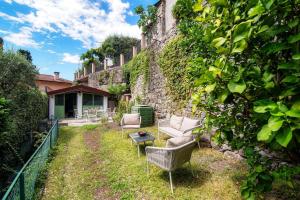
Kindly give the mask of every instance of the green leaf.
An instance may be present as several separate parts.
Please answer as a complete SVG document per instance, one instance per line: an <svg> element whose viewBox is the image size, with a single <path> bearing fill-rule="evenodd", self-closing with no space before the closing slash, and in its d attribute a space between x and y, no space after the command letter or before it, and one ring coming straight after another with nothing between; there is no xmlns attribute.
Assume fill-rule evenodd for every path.
<svg viewBox="0 0 300 200"><path fill-rule="evenodd" d="M267 31L270 27L268 25L264 25L258 30L257 34Z"/></svg>
<svg viewBox="0 0 300 200"><path fill-rule="evenodd" d="M261 0L262 4L266 7L265 8L269 10L273 4L275 0Z"/></svg>
<svg viewBox="0 0 300 200"><path fill-rule="evenodd" d="M296 60L300 60L300 53L294 55L293 54L292 59Z"/></svg>
<svg viewBox="0 0 300 200"><path fill-rule="evenodd" d="M283 90L283 92L278 96L283 97L292 96L298 94L299 92L296 87L291 87L293 88Z"/></svg>
<svg viewBox="0 0 300 200"><path fill-rule="evenodd" d="M269 111L275 110L277 108L277 104L270 100L266 99L262 100L256 101L254 103L254 111L258 113L265 113Z"/></svg>
<svg viewBox="0 0 300 200"><path fill-rule="evenodd" d="M299 22L299 19L297 18L289 22L288 23L289 28L293 28L297 26Z"/></svg>
<svg viewBox="0 0 300 200"><path fill-rule="evenodd" d="M205 88L205 91L208 93L212 92L215 88L216 87L216 83L213 84L209 85L208 84Z"/></svg>
<svg viewBox="0 0 300 200"><path fill-rule="evenodd" d="M294 75L289 75L291 76L287 76L280 82L287 83L296 83L300 80L299 79L298 77Z"/></svg>
<svg viewBox="0 0 300 200"><path fill-rule="evenodd" d="M234 28L233 37L233 42L235 43L244 39L247 39L249 37L251 26L251 21L247 20L249 21L243 22L239 24Z"/></svg>
<svg viewBox="0 0 300 200"><path fill-rule="evenodd" d="M218 37L220 38L217 38L212 41L212 45L217 48L223 45L226 41L226 39L222 37Z"/></svg>
<svg viewBox="0 0 300 200"><path fill-rule="evenodd" d="M292 131L290 127L286 127L288 128L285 128L279 132L276 136L276 140L281 146L286 147L287 147L291 140L293 135L292 136Z"/></svg>
<svg viewBox="0 0 300 200"><path fill-rule="evenodd" d="M288 39L288 43L294 43L300 40L300 33L297 33L299 34L289 36Z"/></svg>
<svg viewBox="0 0 300 200"><path fill-rule="evenodd" d="M268 82L272 80L275 75L267 71L265 71L263 75L262 81L263 80L264 82Z"/></svg>
<svg viewBox="0 0 300 200"><path fill-rule="evenodd" d="M286 50L292 48L288 45L290 44L285 43L273 42L274 43L269 43L262 48L262 50L268 54L276 53L282 51L282 50Z"/></svg>
<svg viewBox="0 0 300 200"><path fill-rule="evenodd" d="M218 99L221 103L225 103L224 102L227 98L229 94L229 91L228 90L224 90L219 96Z"/></svg>
<svg viewBox="0 0 300 200"><path fill-rule="evenodd" d="M284 116L286 115L282 112L280 112L278 108L269 112L271 113L270 114L273 116L278 116L276 117Z"/></svg>
<svg viewBox="0 0 300 200"><path fill-rule="evenodd" d="M213 5L220 6L226 6L228 4L227 0L215 0L211 2Z"/></svg>
<svg viewBox="0 0 300 200"><path fill-rule="evenodd" d="M266 89L270 89L275 87L275 85L273 81L272 81L265 83L264 88Z"/></svg>
<svg viewBox="0 0 300 200"><path fill-rule="evenodd" d="M286 112L286 115L290 117L300 118L300 101L296 101L292 106L291 109Z"/></svg>
<svg viewBox="0 0 300 200"><path fill-rule="evenodd" d="M248 16L251 17L258 15L259 15L263 14L265 10L264 7L260 1L259 1L257 5L249 10L248 12Z"/></svg>
<svg viewBox="0 0 300 200"><path fill-rule="evenodd" d="M293 62L288 62L290 63L282 63L278 65L278 69L284 69L288 70L299 69L299 65L297 63Z"/></svg>
<svg viewBox="0 0 300 200"><path fill-rule="evenodd" d="M300 101L299 100L297 101L293 104L291 108L295 110L300 111Z"/></svg>
<svg viewBox="0 0 300 200"><path fill-rule="evenodd" d="M286 112L287 117L288 116L291 117L300 118L300 111L298 110L292 109Z"/></svg>
<svg viewBox="0 0 300 200"><path fill-rule="evenodd" d="M198 0L197 2L193 7L194 12L199 12L203 10L202 1L203 0Z"/></svg>
<svg viewBox="0 0 300 200"><path fill-rule="evenodd" d="M271 111L270 112L271 115L274 116L280 117L281 116L285 116L285 112L289 111L288 110L287 106L285 105L281 102L277 102L278 107L275 109Z"/></svg>
<svg viewBox="0 0 300 200"><path fill-rule="evenodd" d="M268 127L273 131L278 131L282 126L284 121L283 119L279 117L271 116L268 121Z"/></svg>
<svg viewBox="0 0 300 200"><path fill-rule="evenodd" d="M264 125L260 131L258 132L257 136L257 140L260 141L268 141L272 136L272 131L269 127L268 125Z"/></svg>
<svg viewBox="0 0 300 200"><path fill-rule="evenodd" d="M235 44L232 50L232 53L240 53L244 51L248 46L248 42L247 44L246 40L243 39L236 43Z"/></svg>
<svg viewBox="0 0 300 200"><path fill-rule="evenodd" d="M277 102L278 108L281 112L287 112L288 111L288 107L284 104L281 102Z"/></svg>
<svg viewBox="0 0 300 200"><path fill-rule="evenodd" d="M234 82L235 81L230 81L227 86L228 86L229 91L233 93L241 93L239 94L243 93L246 88L246 85L244 81Z"/></svg>
<svg viewBox="0 0 300 200"><path fill-rule="evenodd" d="M209 67L209 71L211 71L213 73L214 77L219 76L221 76L221 69L214 67L210 66L212 67Z"/></svg>

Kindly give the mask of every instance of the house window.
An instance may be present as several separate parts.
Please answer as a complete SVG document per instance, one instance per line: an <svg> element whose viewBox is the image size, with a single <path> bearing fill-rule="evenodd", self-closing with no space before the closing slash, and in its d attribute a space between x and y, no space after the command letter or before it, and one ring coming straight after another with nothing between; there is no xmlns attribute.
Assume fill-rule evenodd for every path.
<svg viewBox="0 0 300 200"><path fill-rule="evenodd" d="M61 95L55 95L55 105L58 106L63 106L64 104L64 94L59 94Z"/></svg>
<svg viewBox="0 0 300 200"><path fill-rule="evenodd" d="M91 94L83 94L83 105L90 106L94 105L93 104L93 95Z"/></svg>
<svg viewBox="0 0 300 200"><path fill-rule="evenodd" d="M94 105L97 106L103 106L103 96L97 95L95 95L94 98Z"/></svg>

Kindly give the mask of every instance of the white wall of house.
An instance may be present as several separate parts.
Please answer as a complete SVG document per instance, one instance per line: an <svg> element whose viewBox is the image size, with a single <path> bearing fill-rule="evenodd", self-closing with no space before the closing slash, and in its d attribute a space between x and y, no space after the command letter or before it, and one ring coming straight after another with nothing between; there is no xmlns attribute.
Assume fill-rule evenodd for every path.
<svg viewBox="0 0 300 200"><path fill-rule="evenodd" d="M78 116L82 116L83 114L83 100L82 102L83 97L82 93L77 93L77 102Z"/></svg>
<svg viewBox="0 0 300 200"><path fill-rule="evenodd" d="M107 96L103 96L103 107L104 111L107 111L108 107L108 97Z"/></svg>
<svg viewBox="0 0 300 200"><path fill-rule="evenodd" d="M55 95L51 95L49 98L49 118L52 119L50 118L54 117L55 113Z"/></svg>

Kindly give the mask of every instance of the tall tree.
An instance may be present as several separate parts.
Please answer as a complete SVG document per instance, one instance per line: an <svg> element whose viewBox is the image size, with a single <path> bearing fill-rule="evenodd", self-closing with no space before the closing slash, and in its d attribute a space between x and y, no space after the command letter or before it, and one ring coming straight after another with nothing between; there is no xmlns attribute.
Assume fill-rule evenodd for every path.
<svg viewBox="0 0 300 200"><path fill-rule="evenodd" d="M41 93L37 88L35 84L35 78L37 71L35 67L23 56L18 53L11 51L3 51L0 55L0 136L0 194L1 192L1 184L11 174L7 173L17 168L17 166L21 164L22 156L26 153L22 151L22 144L30 138L34 138L40 121L46 117L47 105L47 97L41 94Z"/></svg>
<svg viewBox="0 0 300 200"><path fill-rule="evenodd" d="M32 62L32 57L30 51L21 49L19 49L18 52L20 54L26 58L26 60L30 62L31 64Z"/></svg>
<svg viewBox="0 0 300 200"><path fill-rule="evenodd" d="M115 35L111 36L109 36L102 44L102 48L105 55L106 56L111 58L115 60L119 58L120 54L122 54L126 55L130 53L132 49L133 46L137 45L139 40L135 38L123 36Z"/></svg>

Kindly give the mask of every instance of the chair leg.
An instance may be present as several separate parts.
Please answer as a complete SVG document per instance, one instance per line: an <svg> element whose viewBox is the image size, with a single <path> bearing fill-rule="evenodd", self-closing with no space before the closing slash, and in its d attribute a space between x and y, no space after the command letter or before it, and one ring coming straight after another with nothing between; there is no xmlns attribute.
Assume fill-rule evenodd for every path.
<svg viewBox="0 0 300 200"><path fill-rule="evenodd" d="M174 193L173 188L173 184L171 170L169 173L170 184L172 195Z"/></svg>
<svg viewBox="0 0 300 200"><path fill-rule="evenodd" d="M193 177L195 177L194 171L192 167L190 160L189 162L189 166L191 170Z"/></svg>

